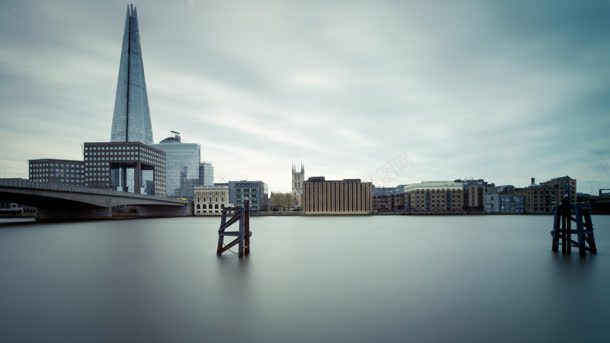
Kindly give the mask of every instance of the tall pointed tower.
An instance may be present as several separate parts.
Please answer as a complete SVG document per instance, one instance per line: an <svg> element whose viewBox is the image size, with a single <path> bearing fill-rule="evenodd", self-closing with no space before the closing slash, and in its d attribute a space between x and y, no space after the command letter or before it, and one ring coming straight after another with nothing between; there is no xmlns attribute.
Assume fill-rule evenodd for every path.
<svg viewBox="0 0 610 343"><path fill-rule="evenodd" d="M137 9L132 5L128 5L125 23L115 101L111 135L111 142L141 142L152 145L153 141L151 124L141 48L137 16Z"/></svg>
<svg viewBox="0 0 610 343"><path fill-rule="evenodd" d="M292 194L296 201L297 207L302 208L303 192L303 185L305 174L304 166L302 162L298 172L293 162L292 167Z"/></svg>

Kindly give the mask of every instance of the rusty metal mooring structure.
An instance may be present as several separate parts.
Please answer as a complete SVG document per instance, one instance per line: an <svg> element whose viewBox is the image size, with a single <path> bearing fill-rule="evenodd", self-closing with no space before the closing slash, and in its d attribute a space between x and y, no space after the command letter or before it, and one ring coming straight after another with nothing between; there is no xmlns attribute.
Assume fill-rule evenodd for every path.
<svg viewBox="0 0 610 343"><path fill-rule="evenodd" d="M593 224L591 218L591 210L589 205L580 203L572 205L568 196L564 196L559 206L555 206L554 213L554 224L551 232L552 238L552 251L557 253L560 243L561 245L563 254L571 255L571 247L578 247L580 256L585 256L588 250L592 255L597 253L593 230ZM577 241L572 239L572 233L577 235ZM576 230L572 229L572 222L576 224ZM576 216L571 216L573 211Z"/></svg>
<svg viewBox="0 0 610 343"><path fill-rule="evenodd" d="M217 255L219 256L236 245L238 245L238 253L239 257L248 256L250 251L250 238L252 234L249 227L249 200L243 200L243 207L231 207L223 208L222 210L220 227L218 231L218 236ZM225 230L238 221L239 229L238 231L227 231ZM236 237L235 239L226 245L224 245L224 237L230 237ZM230 216L230 219L226 219Z"/></svg>

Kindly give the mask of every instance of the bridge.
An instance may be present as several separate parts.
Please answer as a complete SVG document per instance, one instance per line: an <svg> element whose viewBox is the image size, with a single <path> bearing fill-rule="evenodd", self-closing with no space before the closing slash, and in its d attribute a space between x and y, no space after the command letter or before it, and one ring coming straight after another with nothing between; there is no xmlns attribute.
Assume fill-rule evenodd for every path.
<svg viewBox="0 0 610 343"><path fill-rule="evenodd" d="M62 184L39 183L18 179L0 179L0 200L13 202L34 207L38 210L35 218L43 220L84 219L97 219L117 217L164 217L187 216L192 215L192 206L189 201L159 197L150 195L132 193Z"/></svg>

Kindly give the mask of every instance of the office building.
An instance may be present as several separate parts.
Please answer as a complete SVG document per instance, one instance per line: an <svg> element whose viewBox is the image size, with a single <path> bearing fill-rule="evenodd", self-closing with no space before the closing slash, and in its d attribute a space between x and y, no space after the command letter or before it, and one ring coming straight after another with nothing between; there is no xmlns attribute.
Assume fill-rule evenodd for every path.
<svg viewBox="0 0 610 343"><path fill-rule="evenodd" d="M146 86L139 31L137 9L132 5L128 5L125 22L115 100L111 136L111 142L140 142L148 144L153 144L152 128Z"/></svg>
<svg viewBox="0 0 610 343"><path fill-rule="evenodd" d="M137 193L165 196L166 192L166 182L165 169L166 165L165 152L154 147L138 142L90 142L84 144L84 162L85 186Z"/></svg>
<svg viewBox="0 0 610 343"><path fill-rule="evenodd" d="M368 182L363 182L359 179L327 180L323 177L311 177L304 182L303 195L303 209L305 214L368 214L373 210L372 195L372 183Z"/></svg>
<svg viewBox="0 0 610 343"><path fill-rule="evenodd" d="M214 185L214 168L211 162L205 162L205 161L200 164L199 171L200 180L199 184L205 186L210 186Z"/></svg>
<svg viewBox="0 0 610 343"><path fill-rule="evenodd" d="M253 211L264 211L268 210L269 194L267 184L261 181L251 181L244 180L240 181L228 181L229 195L229 202L237 206L243 206L243 200L248 199L250 200L250 209Z"/></svg>
<svg viewBox="0 0 610 343"><path fill-rule="evenodd" d="M29 160L29 180L33 182L66 184L84 186L84 162L76 160L50 159L35 159L33 160Z"/></svg>
<svg viewBox="0 0 610 343"><path fill-rule="evenodd" d="M194 203L194 215L220 215L224 207L232 207L229 201L229 188L227 184L216 184L211 186L196 186L194 189L194 195L193 199Z"/></svg>
<svg viewBox="0 0 610 343"><path fill-rule="evenodd" d="M181 138L179 133L174 131L174 136L166 138L159 143L152 145L156 148L165 152L166 164L166 196L178 198L193 198L193 188L199 185L200 174L200 145L192 143L182 143Z"/></svg>
<svg viewBox="0 0 610 343"><path fill-rule="evenodd" d="M295 200L295 204L297 208L302 208L303 194L303 186L305 175L304 165L301 163L300 169L297 171L296 167L293 163L292 168L292 194Z"/></svg>
<svg viewBox="0 0 610 343"><path fill-rule="evenodd" d="M464 191L461 182L445 181L426 181L415 184L405 185L404 202L404 207L407 212L422 213L459 213L463 212L464 196Z"/></svg>

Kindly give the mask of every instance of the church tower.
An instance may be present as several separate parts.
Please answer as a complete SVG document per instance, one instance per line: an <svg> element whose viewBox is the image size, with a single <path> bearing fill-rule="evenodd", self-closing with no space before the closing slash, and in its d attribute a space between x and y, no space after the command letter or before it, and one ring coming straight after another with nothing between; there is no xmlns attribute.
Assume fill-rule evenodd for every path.
<svg viewBox="0 0 610 343"><path fill-rule="evenodd" d="M303 163L301 163L299 172L297 171L294 162L292 165L292 194L295 199L297 207L302 208L303 192L303 185L305 176L305 172Z"/></svg>

